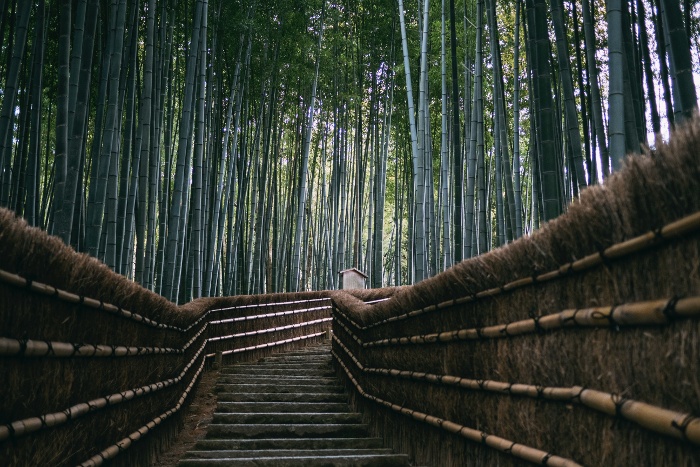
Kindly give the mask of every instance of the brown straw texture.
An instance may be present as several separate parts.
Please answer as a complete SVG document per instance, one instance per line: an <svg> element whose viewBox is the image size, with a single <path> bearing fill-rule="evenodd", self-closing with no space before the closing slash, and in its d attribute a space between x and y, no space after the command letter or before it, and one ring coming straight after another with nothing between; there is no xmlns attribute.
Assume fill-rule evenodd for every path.
<svg viewBox="0 0 700 467"><path fill-rule="evenodd" d="M505 247L461 263L435 277L396 292L392 299L369 305L354 297L334 296L334 334L367 370L354 375L367 393L414 410L555 453L584 465L700 465L700 449L696 443L700 411L700 321L697 314L700 280L700 122L696 121L675 133L670 142L644 155L628 158L623 170L611 176L604 185L586 189L565 215L543 226L540 230ZM458 441L392 412L385 407L356 396L355 405L364 411L372 427L396 449L410 454L418 465L518 465L517 461L481 443ZM344 349L334 340L334 351L342 357Z"/></svg>

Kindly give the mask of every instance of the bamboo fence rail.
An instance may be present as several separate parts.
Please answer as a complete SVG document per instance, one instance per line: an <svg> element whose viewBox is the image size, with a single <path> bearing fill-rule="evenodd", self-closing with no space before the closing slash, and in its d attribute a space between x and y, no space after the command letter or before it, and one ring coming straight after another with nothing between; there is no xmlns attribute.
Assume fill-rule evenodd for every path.
<svg viewBox="0 0 700 467"><path fill-rule="evenodd" d="M333 306L329 305L327 306L306 308L302 309L285 311L283 312L269 313L257 315L245 316L212 321L208 323L214 325L224 324L270 318L292 315L327 309L327 310L331 310Z"/></svg>
<svg viewBox="0 0 700 467"><path fill-rule="evenodd" d="M130 390L121 392L83 403L78 404L60 412L33 417L0 426L0 441L12 437L16 437L45 428L56 426L104 407L133 399L178 383L210 342L232 339L239 337L261 335L329 322L333 319L329 317L295 324L225 336L210 337L204 341L200 349L178 377ZM209 323L205 323L201 330L181 349L148 348L64 343L60 342L38 341L0 338L0 356L65 357L116 357L173 354L183 354L207 328ZM300 337L222 352L222 354L238 353L302 340ZM310 338L325 334L322 332L301 337ZM207 354L204 358L211 358L217 354Z"/></svg>
<svg viewBox="0 0 700 467"><path fill-rule="evenodd" d="M182 328L165 324L99 300L74 294L0 270L0 281L69 302L106 312L128 320L162 330L175 331L192 335L182 348L74 343L53 340L0 338L0 357L39 357L75 358L183 355L197 340L201 341L201 345L177 376L76 404L62 411L24 418L0 425L0 441L19 438L41 430L55 428L71 421L115 405L134 400L164 390L182 382L195 363L201 361L198 370L181 396L177 404L125 438L87 460L83 465L98 465L127 449L153 429L179 411L207 361L218 354L225 355L236 354L274 347L319 337L328 334L326 328L332 319L329 312L327 317L261 329L255 329L228 335L215 335L202 339L203 334L208 330L216 329L209 325L232 324L295 316L332 309L332 305L322 306L308 306L324 301L332 303L329 298L300 300L227 307L209 309L186 328ZM306 308L280 311L213 321L213 313L230 312L237 309L266 311L270 307L279 307L284 305L290 307L307 305ZM222 352L206 353L207 347L214 343L244 337L259 337L258 343L241 348L228 348ZM287 332L313 326L322 326L325 330L265 343L264 336L279 332Z"/></svg>
<svg viewBox="0 0 700 467"><path fill-rule="evenodd" d="M227 311L232 310L253 308L266 307L272 307L294 305L304 303L311 303L321 301L329 301L329 298L318 298L314 299L309 299L290 301L274 302L232 306L228 307L222 307L209 310L213 312L220 311Z"/></svg>
<svg viewBox="0 0 700 467"><path fill-rule="evenodd" d="M397 345L418 345L472 340L504 338L527 334L577 327L611 327L653 325L667 325L675 319L700 317L700 296L679 299L675 297L667 299L631 303L614 306L607 306L565 310L557 313L535 317L529 319L479 328L460 329L426 334L388 338L360 343L364 348Z"/></svg>
<svg viewBox="0 0 700 467"><path fill-rule="evenodd" d="M61 358L76 357L130 357L154 355L184 354L184 349L156 347L142 347L111 345L73 343L27 339L23 340L0 337L0 356L41 357L57 357Z"/></svg>
<svg viewBox="0 0 700 467"><path fill-rule="evenodd" d="M518 279L500 286L478 292L468 296L442 302L394 316L363 326L357 326L363 330L369 329L396 321L402 320L448 308L473 302L483 298L496 296L500 294L531 285L546 282L572 274L588 270L600 265L632 255L672 240L677 239L700 230L700 212L696 212L665 226L611 246L601 251L562 265L557 269L544 273Z"/></svg>
<svg viewBox="0 0 700 467"><path fill-rule="evenodd" d="M441 375L405 370L366 367L342 342L338 337L333 336L334 341L339 345L359 370L365 373L419 381L471 390L492 392L502 395L519 396L570 403L576 403L607 415L628 420L657 433L688 441L693 444L700 445L700 418L690 413L682 413L634 400L625 398L620 395L577 386L565 387L550 387L531 384L472 379L449 375Z"/></svg>
<svg viewBox="0 0 700 467"><path fill-rule="evenodd" d="M188 371L205 350L206 342L204 342L198 351L177 377L133 389L127 390L82 403L74 405L62 411L16 421L0 426L0 442L10 438L15 438L47 428L58 426L92 412L153 393L174 385L180 383Z"/></svg>
<svg viewBox="0 0 700 467"><path fill-rule="evenodd" d="M291 301L265 303L242 305L210 309L184 330L188 331L207 318L210 314L225 311L242 310L254 308L266 308L281 305L290 306L305 303L311 303L319 301L330 301L330 298L321 298L317 299L310 299ZM214 321L210 320L210 324L223 324L231 322L236 322L287 315L312 311L317 309L331 308L329 304L327 307L312 307L304 309L273 313L268 313L257 315L252 315Z"/></svg>
<svg viewBox="0 0 700 467"><path fill-rule="evenodd" d="M203 360L200 366L187 387L180 397L177 404L151 421L118 442L106 448L91 458L80 464L81 467L97 466L101 465L106 461L115 457L131 446L135 442L139 440L150 432L154 428L176 413L182 408L185 401L205 367L205 360Z"/></svg>
<svg viewBox="0 0 700 467"><path fill-rule="evenodd" d="M260 335L286 330L299 328L332 321L331 317L325 318L314 320L288 325L272 328L261 330L251 331L240 333L224 336L219 336L207 339L211 342L227 340L244 337Z"/></svg>
<svg viewBox="0 0 700 467"><path fill-rule="evenodd" d="M5 283L11 285L44 295L51 296L63 301L95 309L116 315L129 320L162 330L171 330L179 332L184 332L187 330L172 325L164 324L130 311L122 309L121 307L88 297L76 294L39 282L27 279L16 274L0 269L0 281Z"/></svg>
<svg viewBox="0 0 700 467"><path fill-rule="evenodd" d="M290 343L322 336L328 334L324 330L323 332L319 332L283 340L270 343L266 343L248 347L237 349L233 349L221 352L222 355L229 355L253 350L257 350L267 348L278 346ZM206 355L207 358L212 358L216 356L216 353Z"/></svg>
<svg viewBox="0 0 700 467"><path fill-rule="evenodd" d="M514 457L536 464L560 467L581 467L575 461L535 448L528 446L491 434L430 415L387 401L365 391L338 355L333 350L333 355L357 390L360 395L365 398L411 418L460 436L476 443L480 443Z"/></svg>

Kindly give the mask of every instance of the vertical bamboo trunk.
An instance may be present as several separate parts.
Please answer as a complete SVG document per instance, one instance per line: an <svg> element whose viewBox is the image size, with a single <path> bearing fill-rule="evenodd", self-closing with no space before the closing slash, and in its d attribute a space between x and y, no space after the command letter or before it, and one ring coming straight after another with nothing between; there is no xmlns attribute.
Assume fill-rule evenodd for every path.
<svg viewBox="0 0 700 467"><path fill-rule="evenodd" d="M598 70L595 57L596 43L593 20L591 12L591 8L588 0L582 0L582 7L586 56L586 62L589 81L591 88L591 96L592 104L591 108L594 125L601 161L601 166L605 177L607 177L609 170L609 159L606 134L603 122L602 107L602 101L599 86Z"/></svg>
<svg viewBox="0 0 700 467"><path fill-rule="evenodd" d="M192 201L193 233L192 242L194 250L192 297L197 298L202 297L202 282L201 277L202 255L202 209L204 138L205 129L204 125L207 55L207 30L208 24L207 19L208 1L204 0L201 24L200 51L198 79L199 79L198 89L196 121Z"/></svg>
<svg viewBox="0 0 700 467"><path fill-rule="evenodd" d="M12 144L12 123L18 91L18 86L20 70L27 40L27 30L32 2L20 2L19 9L16 13L16 35L10 57L7 75L4 85L2 109L0 111L0 168L4 173L0 173L0 205L8 206L11 180ZM65 76L68 72L68 67L62 62L68 62L66 55L69 51L70 42L70 10L60 17L60 69ZM62 119L67 119L67 112L64 117L63 105L67 106L67 102L63 103L59 102L61 106L57 114L57 126ZM59 79L59 95L67 94L67 82L62 84ZM65 152L67 148L63 147L64 160L59 159L59 173L61 173L61 168L65 163ZM64 179L59 181L64 184ZM67 39L63 37L68 34ZM9 35L12 36L12 29Z"/></svg>
<svg viewBox="0 0 700 467"><path fill-rule="evenodd" d="M640 35L640 43L644 65L644 74L646 81L646 85L653 133L657 135L660 131L660 117L658 111L656 100L656 96L654 80L654 75L652 69L648 33L646 27L646 14L643 0L637 0L638 27Z"/></svg>
<svg viewBox="0 0 700 467"><path fill-rule="evenodd" d="M514 69L513 124L513 175L515 210L515 238L519 238L523 235L522 202L521 179L520 174L520 71L520 57L519 53L520 49L520 18L521 4L520 0L516 0L516 10L514 34Z"/></svg>
<svg viewBox="0 0 700 467"><path fill-rule="evenodd" d="M179 252L179 244L184 243L185 232L183 215L187 205L187 187L188 171L185 166L189 166L188 155L188 137L190 133L195 86L195 75L200 37L200 29L204 7L202 0L198 0L195 6L195 12L193 25L192 38L186 64L186 77L185 94L182 109L174 186L168 226L166 250L165 250L163 295L170 300L175 300L179 291L180 269L180 260L183 256Z"/></svg>
<svg viewBox="0 0 700 467"><path fill-rule="evenodd" d="M116 13L115 29L110 33L113 34L111 53L109 64L110 69L109 76L110 83L103 137L101 150L96 161L93 161L87 215L87 232L86 245L88 253L92 256L98 257L100 240L102 236L107 187L110 168L110 159L112 155L115 139L115 132L118 128L118 117L117 112L119 84L119 71L121 67L126 6L126 0L120 0L117 9L113 3L112 11Z"/></svg>
<svg viewBox="0 0 700 467"><path fill-rule="evenodd" d="M483 18L483 0L478 0L476 11L476 28L474 85L473 101L471 121L469 155L467 172L466 209L466 216L465 221L466 227L465 258L470 258L479 253L473 247L472 240L475 236L476 226L475 218L476 206L476 198L475 194L476 184L477 161L478 157L477 148L481 126L483 121L482 96L482 68L483 60L482 56Z"/></svg>
<svg viewBox="0 0 700 467"><path fill-rule="evenodd" d="M692 60L690 55L689 40L683 21L678 0L660 0L663 24L668 38L670 52L669 57L671 66L673 85L674 119L678 121L690 119L694 112L698 108L697 98L693 76Z"/></svg>
<svg viewBox="0 0 700 467"><path fill-rule="evenodd" d="M566 25L564 21L563 4L562 0L550 0L552 17L556 41L557 60L564 99L564 117L568 139L570 143L574 165L576 182L579 188L587 186L579 124L574 95L573 82L569 63L569 49Z"/></svg>
<svg viewBox="0 0 700 467"><path fill-rule="evenodd" d="M43 67L45 48L46 20L45 22L46 7L44 0L40 0L37 6L35 37L32 54L33 60L31 82L31 108L32 106L28 161L25 184L26 190L26 198L24 214L30 226L39 226L39 202L40 198L39 183L39 174L41 162L40 158L41 140L43 81Z"/></svg>
<svg viewBox="0 0 700 467"><path fill-rule="evenodd" d="M558 216L562 211L562 201L560 197L560 173L557 168L557 161L561 159L561 153L555 139L556 118L552 93L552 76L550 64L550 44L547 24L546 5L543 0L527 0L528 32L530 36L529 42L532 48L531 73L533 77L534 113L536 117L537 146L540 162L540 171L542 183L542 193L544 208L543 214L544 220L550 220Z"/></svg>
<svg viewBox="0 0 700 467"><path fill-rule="evenodd" d="M441 85L442 89L441 136L441 159L440 196L442 203L442 270L452 265L452 249L450 237L450 209L448 188L449 176L449 153L447 119L447 101L446 56L445 45L446 41L445 22L445 0L442 0L441 23ZM455 182L454 193L460 195L455 197L455 232L455 250L461 250L461 192L458 188L462 171L460 166L455 161ZM461 155L461 148L457 147L454 153L459 159ZM461 252L455 252L456 262L461 260ZM451 0L451 8L454 2Z"/></svg>
<svg viewBox="0 0 700 467"><path fill-rule="evenodd" d="M609 0L607 4L608 44L609 68L609 121L610 155L614 169L619 171L625 154L625 106L624 102L625 96L623 70L625 65L622 24L622 0Z"/></svg>
<svg viewBox="0 0 700 467"><path fill-rule="evenodd" d="M294 243L291 277L292 281L290 291L298 291L300 286L299 282L299 278L301 263L301 236L306 206L306 181L308 166L309 147L313 126L313 121L319 71L321 46L323 38L323 26L325 14L325 0L321 12L318 41L316 54L315 73L314 80L312 86L311 98L307 116L306 133L302 157L302 163L300 180L299 199L297 215L297 222Z"/></svg>

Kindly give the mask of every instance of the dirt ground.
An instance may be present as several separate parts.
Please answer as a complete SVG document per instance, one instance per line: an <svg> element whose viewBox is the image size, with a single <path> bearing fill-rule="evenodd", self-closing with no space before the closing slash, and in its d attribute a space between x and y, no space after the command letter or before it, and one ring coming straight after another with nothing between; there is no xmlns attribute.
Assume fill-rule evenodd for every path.
<svg viewBox="0 0 700 467"><path fill-rule="evenodd" d="M218 371L211 370L203 374L194 394L194 398L187 408L185 415L185 423L174 442L166 452L162 453L152 467L175 467L186 452L193 448L196 442L206 434L207 427L213 416L217 402L217 398L214 389L218 376Z"/></svg>

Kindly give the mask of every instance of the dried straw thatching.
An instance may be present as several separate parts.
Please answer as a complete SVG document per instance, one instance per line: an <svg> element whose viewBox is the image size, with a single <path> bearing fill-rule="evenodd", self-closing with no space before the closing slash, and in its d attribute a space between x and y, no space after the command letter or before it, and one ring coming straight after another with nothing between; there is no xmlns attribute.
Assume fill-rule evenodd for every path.
<svg viewBox="0 0 700 467"><path fill-rule="evenodd" d="M8 211L0 210L0 353L4 384L0 386L0 457L2 465L67 465L85 462L93 465L114 457L118 465L148 465L171 440L181 422L180 413L205 366L219 352L228 354L223 359L248 360L326 337L330 316L330 301L325 293L287 294L200 299L180 307L110 271L106 266L63 245L59 240L27 225ZM384 298L394 291L365 292L365 296Z"/></svg>
<svg viewBox="0 0 700 467"><path fill-rule="evenodd" d="M700 283L700 120L676 132L670 143L627 160L625 168L601 186L589 188L564 216L551 222L530 237L457 265L440 275L398 292L389 300L370 305L351 297L335 296L334 351L367 394L403 408L501 437L588 465L700 465L700 448L696 439L700 424L700 326L697 310ZM366 397L354 397L377 432L383 432L394 448L411 454L418 464L451 465L508 465L523 462L483 443L465 441L399 413Z"/></svg>
<svg viewBox="0 0 700 467"><path fill-rule="evenodd" d="M594 465L696 465L700 456L697 443L700 407L700 325L697 314L700 285L700 244L697 214L700 209L700 121L677 133L671 142L643 156L629 159L624 170L611 177L605 185L587 190L567 213L528 238L459 265L413 287L200 299L179 307L116 274L97 261L74 251L5 210L0 210L0 354L5 384L0 385L0 454L3 465L99 463L115 455L117 464L146 465L170 442L180 423L180 413L200 374L218 353L225 359L247 360L324 338L333 308L334 350L359 408L367 408L366 419L398 450L411 453L418 462L440 465L510 465L525 459L565 466L571 461Z"/></svg>

